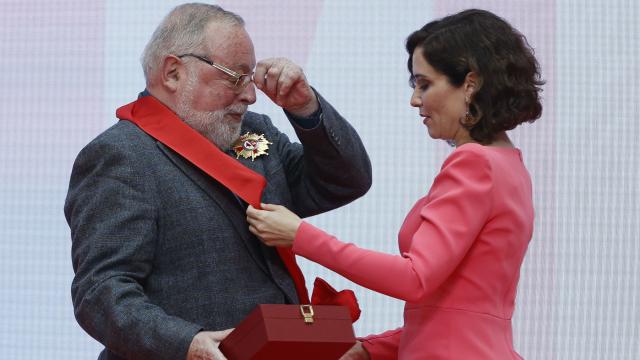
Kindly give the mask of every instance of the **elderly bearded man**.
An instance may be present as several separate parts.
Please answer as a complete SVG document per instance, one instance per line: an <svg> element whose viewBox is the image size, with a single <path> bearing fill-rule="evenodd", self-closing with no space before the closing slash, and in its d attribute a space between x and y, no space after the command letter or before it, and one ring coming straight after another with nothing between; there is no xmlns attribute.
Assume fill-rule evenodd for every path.
<svg viewBox="0 0 640 360"><path fill-rule="evenodd" d="M308 83L301 68L287 59L267 59L256 64L253 45L240 17L215 5L185 4L170 12L154 33L142 56L147 88L136 101L117 110L120 121L94 139L79 153L73 168L64 211L71 230L73 269L72 295L76 318L85 331L106 346L99 359L223 359L217 344L259 303L297 303L307 295L285 254L262 245L249 231L244 214L248 204L277 203L292 209L303 218L337 208L363 195L371 185L371 171L368 156L354 129ZM247 112L247 107L256 101L256 86L285 111L302 144L292 143L263 115Z"/></svg>

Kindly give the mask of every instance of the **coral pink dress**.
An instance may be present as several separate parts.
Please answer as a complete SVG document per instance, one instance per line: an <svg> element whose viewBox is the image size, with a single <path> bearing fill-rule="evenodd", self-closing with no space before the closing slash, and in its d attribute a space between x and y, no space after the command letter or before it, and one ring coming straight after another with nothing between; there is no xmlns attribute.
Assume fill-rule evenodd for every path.
<svg viewBox="0 0 640 360"><path fill-rule="evenodd" d="M457 147L445 161L428 194L417 202L407 216L398 234L400 255L392 255L363 249L349 243L345 243L305 222L299 228L293 246L294 252L326 267L367 288L405 301L404 324L401 328L365 338L363 344L373 359L520 359L513 348L511 323L521 264L532 235L534 216L531 180L518 149L486 146L470 143Z"/></svg>

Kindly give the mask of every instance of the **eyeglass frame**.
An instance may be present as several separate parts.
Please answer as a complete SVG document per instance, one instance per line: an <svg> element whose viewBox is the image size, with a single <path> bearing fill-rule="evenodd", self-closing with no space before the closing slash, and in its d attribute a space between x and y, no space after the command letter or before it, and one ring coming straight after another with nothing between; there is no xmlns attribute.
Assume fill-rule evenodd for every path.
<svg viewBox="0 0 640 360"><path fill-rule="evenodd" d="M236 90L239 91L243 90L253 79L253 72L244 74L243 73L239 73L220 64L208 59L207 57L190 53L175 56L181 59L184 57L192 57L204 62L213 67L223 72L233 78L233 85ZM248 77L250 79L243 86L241 80L244 77Z"/></svg>

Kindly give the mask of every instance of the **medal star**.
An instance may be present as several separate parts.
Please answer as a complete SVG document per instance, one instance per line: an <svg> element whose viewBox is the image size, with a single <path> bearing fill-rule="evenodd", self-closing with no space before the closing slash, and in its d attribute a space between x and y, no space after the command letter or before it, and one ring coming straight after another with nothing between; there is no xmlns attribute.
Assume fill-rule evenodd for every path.
<svg viewBox="0 0 640 360"><path fill-rule="evenodd" d="M233 146L233 150L234 150L236 154L236 158L239 158L241 156L246 159L250 157L253 162L256 157L263 155L268 155L267 149L269 149L268 145L272 143L267 140L264 136L264 134L259 135L252 133L247 132L238 139Z"/></svg>

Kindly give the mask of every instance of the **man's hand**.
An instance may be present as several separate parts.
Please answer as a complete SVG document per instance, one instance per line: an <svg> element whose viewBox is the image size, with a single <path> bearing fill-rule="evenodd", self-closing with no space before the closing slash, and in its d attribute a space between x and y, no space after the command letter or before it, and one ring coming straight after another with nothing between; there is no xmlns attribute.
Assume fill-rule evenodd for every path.
<svg viewBox="0 0 640 360"><path fill-rule="evenodd" d="M319 108L319 104L314 92L309 85L302 69L298 65L287 59L283 58L270 58L258 62L254 75L254 81L256 86L262 91L275 103L296 116L305 117L311 115Z"/></svg>
<svg viewBox="0 0 640 360"><path fill-rule="evenodd" d="M297 231L302 221L299 217L282 205L262 204L262 210L258 210L251 206L249 206L246 212L249 225L249 230L261 240L265 244L269 246L282 246L287 247L292 246Z"/></svg>
<svg viewBox="0 0 640 360"><path fill-rule="evenodd" d="M357 341L355 345L340 358L339 360L369 360L371 359L369 354L360 341Z"/></svg>
<svg viewBox="0 0 640 360"><path fill-rule="evenodd" d="M188 351L186 360L227 360L227 359L218 348L220 342L234 329L228 329L221 331L201 331L195 335L191 343Z"/></svg>

